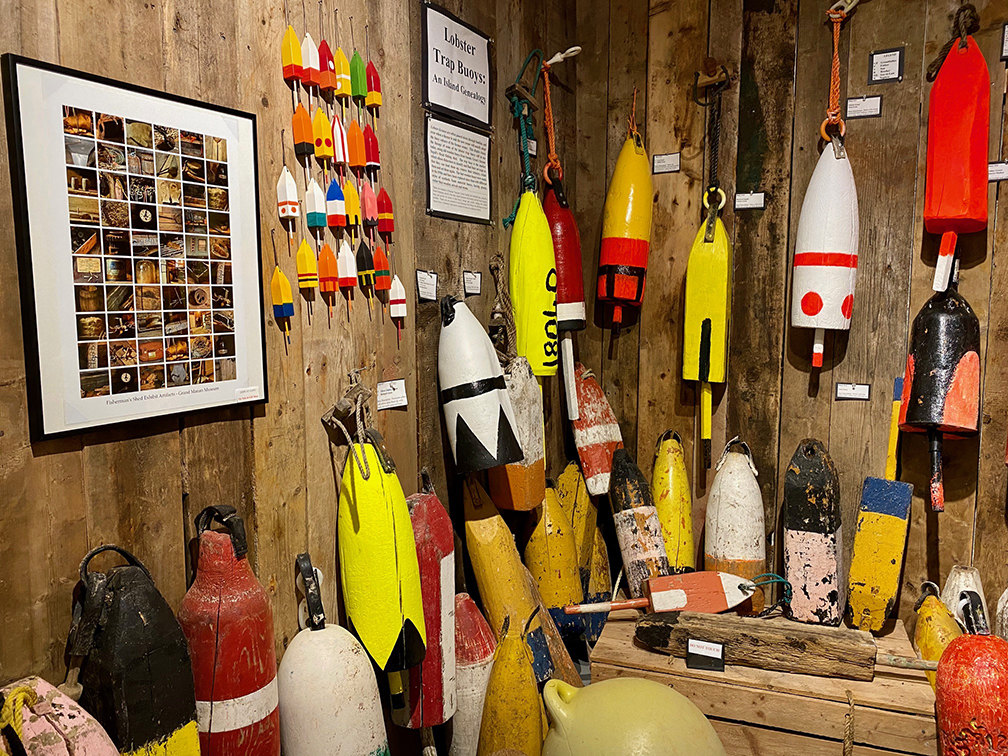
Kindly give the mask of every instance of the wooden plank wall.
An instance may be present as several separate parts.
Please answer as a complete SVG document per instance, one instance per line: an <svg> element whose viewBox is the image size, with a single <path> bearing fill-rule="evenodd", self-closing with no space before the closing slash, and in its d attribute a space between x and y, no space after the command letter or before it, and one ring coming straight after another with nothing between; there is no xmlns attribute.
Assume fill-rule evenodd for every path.
<svg viewBox="0 0 1008 756"><path fill-rule="evenodd" d="M824 15L829 2L803 0L650 0L649 9L646 140L649 153L681 152L681 172L654 177L655 201L648 283L640 323L619 337L624 344L639 342L638 362L621 350L616 373L631 371L636 386L618 377L603 382L624 428L636 426L637 460L646 470L655 441L667 427L680 431L692 456L695 528L701 530L712 471L703 470L696 449L695 387L680 379L682 295L688 249L701 217L706 168L705 113L690 100L693 73L707 53L727 63L733 79L724 101L721 180L729 197L724 219L734 246L734 283L728 386L714 392L715 460L725 439L739 434L750 443L759 467L772 562L780 568L778 527L784 469L801 438L814 436L826 442L840 472L844 530L850 547L863 478L883 473L893 378L903 372L909 325L930 292L938 239L924 232L922 219L929 85L924 70L949 35L957 0L926 0L909 13L901 0L862 2L842 28L840 45L841 97L883 94L883 118L847 121L847 143L858 188L861 213L860 264L851 332L827 336L825 365L818 375L810 375L811 331L790 328L790 263L802 200L819 153L819 125L825 115L832 51L831 28ZM904 440L902 456L903 479L915 483L915 498L899 612L912 628L912 606L925 579L942 582L953 564L975 564L983 572L988 601L994 601L1008 584L1005 443L1008 396L1000 381L1008 339L998 263L1008 236L1008 198L992 183L989 230L963 240L962 291L979 316L982 328L985 389L980 436L946 444L947 511L939 516L926 511L927 448L919 436ZM992 2L979 2L982 29L976 36L991 70L991 160L1001 160L1006 142L1005 66L999 59L1004 10ZM868 85L869 53L904 46L905 74L900 83ZM610 41L614 18L636 17L644 0L615 3L583 1L579 19L610 14ZM599 213L593 195L581 194L580 221L593 249L586 251L586 281L598 240L589 236ZM833 397L836 382L872 383L870 402L836 402ZM609 48L609 103L626 88L620 50ZM579 76L578 113L598 117L602 106L590 83ZM766 193L766 209L730 212L736 191ZM598 180L601 157L589 148L581 157L581 187ZM597 355L601 331L582 339L582 354ZM588 38L598 43L601 32L593 27Z"/></svg>

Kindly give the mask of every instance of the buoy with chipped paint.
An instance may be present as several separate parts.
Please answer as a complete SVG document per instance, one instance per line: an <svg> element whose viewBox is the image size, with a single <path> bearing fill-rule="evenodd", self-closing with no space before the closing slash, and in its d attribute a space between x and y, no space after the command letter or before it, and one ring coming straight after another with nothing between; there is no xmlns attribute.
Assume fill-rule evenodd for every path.
<svg viewBox="0 0 1008 756"><path fill-rule="evenodd" d="M519 619L508 617L502 628L487 686L481 725L477 756L541 756L546 720L528 647L522 638L522 628L515 626Z"/></svg>
<svg viewBox="0 0 1008 756"><path fill-rule="evenodd" d="M792 618L806 623L838 626L843 616L846 596L840 585L843 575L843 540L841 520L839 482L835 466L824 445L816 439L808 438L800 442L787 467L784 484L784 576L794 589L790 606Z"/></svg>
<svg viewBox="0 0 1008 756"><path fill-rule="evenodd" d="M452 523L444 506L438 498L425 468L422 474L424 490L407 498L418 557L427 639L427 651L421 664L411 668L404 680L402 700L392 696L392 719L395 724L413 729L427 728L442 724L453 716L456 708L455 589L455 556Z"/></svg>
<svg viewBox="0 0 1008 756"><path fill-rule="evenodd" d="M441 300L441 331L438 349L438 377L447 431L457 471L462 474L522 460L523 452L515 430L515 419L502 370L496 353L486 331L464 303L449 295Z"/></svg>
<svg viewBox="0 0 1008 756"><path fill-rule="evenodd" d="M524 191L521 197L510 239L509 270L509 289L516 330L516 349L518 355L527 358L536 377L548 377L556 374L558 366L556 295L557 285L556 263L550 228L537 195L532 191Z"/></svg>
<svg viewBox="0 0 1008 756"><path fill-rule="evenodd" d="M620 426L604 392L592 373L578 362L575 366L575 380L579 406L579 419L572 421L574 438L589 493L593 496L602 496L610 491L610 476L614 451L623 446Z"/></svg>
<svg viewBox="0 0 1008 756"><path fill-rule="evenodd" d="M958 436L973 435L978 432L980 397L980 323L974 311L958 291L958 263L954 263L951 281L945 291L935 293L922 308L913 321L904 379L899 423L901 431L924 432L928 433L931 473L929 492L933 511L944 511L944 491L941 456L944 433Z"/></svg>
<svg viewBox="0 0 1008 756"><path fill-rule="evenodd" d="M823 366L824 330L849 330L852 312L858 260L859 224L857 192L847 152L827 146L819 158L804 197L799 220L793 264L791 326L815 329L812 362L814 369Z"/></svg>
<svg viewBox="0 0 1008 756"><path fill-rule="evenodd" d="M539 591L538 584L530 572L526 567L525 572L527 582L539 609L539 616L543 630L554 666L553 679L560 679L579 687L583 684L580 674L565 644L564 640ZM578 626L581 626L581 618L571 618L576 620Z"/></svg>
<svg viewBox="0 0 1008 756"><path fill-rule="evenodd" d="M542 506L534 513L535 525L524 551L524 561L538 586L538 590L547 609L560 630L567 635L580 634L581 624L563 612L564 605L580 603L583 598L583 591L578 568L576 547L574 541L572 523L565 515L559 503L553 483L548 481Z"/></svg>
<svg viewBox="0 0 1008 756"><path fill-rule="evenodd" d="M427 640L416 547L406 500L392 460L379 433L371 427L364 431L363 442L353 444L344 464L338 509L338 559L347 617L355 633L380 670L387 672L403 671L420 663L424 658Z"/></svg>
<svg viewBox="0 0 1008 756"><path fill-rule="evenodd" d="M492 668L496 642L487 622L471 597L466 592L455 595L456 698L457 708L450 725L451 730L449 756L476 756L487 686Z"/></svg>
<svg viewBox="0 0 1008 756"><path fill-rule="evenodd" d="M1008 588L1006 588L999 600L996 609L994 631L998 636L1008 640Z"/></svg>
<svg viewBox="0 0 1008 756"><path fill-rule="evenodd" d="M192 658L200 736L200 752L205 756L279 756L280 748L277 673L271 604L268 595L256 578L248 561L244 522L231 505L217 505L205 508L196 519L199 553L195 579L182 601L178 615ZM226 527L226 534L209 529L215 521Z"/></svg>
<svg viewBox="0 0 1008 756"><path fill-rule="evenodd" d="M567 519L571 523L577 564L582 584L586 584L590 570L593 547L594 532L597 525L598 503L589 495L586 482L577 463L569 462L557 480L555 488L558 502Z"/></svg>
<svg viewBox="0 0 1008 756"><path fill-rule="evenodd" d="M519 557L513 536L488 495L479 483L467 477L463 491L466 542L480 596L491 628L501 628L508 617L513 622L525 622L532 615L537 606L525 580L525 569ZM540 620L537 615L523 635L529 647L536 679L542 683L553 674L553 665Z"/></svg>
<svg viewBox="0 0 1008 756"><path fill-rule="evenodd" d="M963 633L953 615L940 599L938 587L934 583L926 582L922 585L921 594L915 605L916 619L914 634L914 644L921 658L928 661L939 661L945 649L951 641ZM935 672L927 671L926 673L933 689L937 686Z"/></svg>
<svg viewBox="0 0 1008 756"><path fill-rule="evenodd" d="M617 538L619 543L626 577L631 597L636 598L643 596L644 584L648 578L670 574L671 570L662 538L661 527L649 485L637 465L624 448L618 448L613 456L610 491L610 498Z"/></svg>
<svg viewBox="0 0 1008 756"><path fill-rule="evenodd" d="M684 452L679 434L668 429L659 439L655 451L651 488L662 532L663 541L672 571L677 574L695 569L695 557L692 515L692 500L687 473Z"/></svg>
<svg viewBox="0 0 1008 756"><path fill-rule="evenodd" d="M522 460L491 468L487 471L490 496L499 508L520 511L529 511L542 505L546 487L544 447L545 447L542 392L527 360L520 356L509 362L504 378L514 417L517 436L524 455Z"/></svg>
<svg viewBox="0 0 1008 756"><path fill-rule="evenodd" d="M728 442L716 467L716 473L709 492L705 526L705 569L724 572L752 580L766 571L766 542L762 496L756 478L758 472L747 444L736 437ZM763 599L762 591L757 591L753 598L753 611L760 611Z"/></svg>
<svg viewBox="0 0 1008 756"><path fill-rule="evenodd" d="M284 653L278 672L278 693L282 749L284 756L314 756L318 754L388 756L388 745L379 692L373 668L362 646L350 632L338 625L327 623L320 593L320 573L313 568L308 553L297 556L298 586L304 596L299 605L300 631L293 637Z"/></svg>
<svg viewBox="0 0 1008 756"><path fill-rule="evenodd" d="M960 624L965 624L960 598L962 591L973 591L980 597L984 614L990 617L984 593L982 579L980 573L976 568L959 565L954 565L949 572L941 592L941 600Z"/></svg>
<svg viewBox="0 0 1008 756"><path fill-rule="evenodd" d="M591 564L588 580L584 593L586 602L601 602L610 601L613 596L613 586L607 547L600 528L596 527L594 533ZM585 632L585 638L588 643L594 645L598 640L608 618L608 612L599 612L584 616Z"/></svg>
<svg viewBox="0 0 1008 756"><path fill-rule="evenodd" d="M707 613L720 613L734 608L751 598L758 587L752 582L727 573L703 571L653 577L645 581L643 597L567 606L563 610L569 614L592 615L597 613L630 609L642 609L649 612L674 612L685 611Z"/></svg>

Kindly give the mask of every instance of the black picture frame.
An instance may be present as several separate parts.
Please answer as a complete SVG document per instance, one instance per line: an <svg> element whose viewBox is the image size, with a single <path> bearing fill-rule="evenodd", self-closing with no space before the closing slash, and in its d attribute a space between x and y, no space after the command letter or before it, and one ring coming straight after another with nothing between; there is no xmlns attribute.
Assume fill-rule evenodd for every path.
<svg viewBox="0 0 1008 756"><path fill-rule="evenodd" d="M429 112L438 114L449 120L459 122L475 130L489 133L493 131L494 98L493 96L496 77L494 47L492 38L481 30L442 7L425 0L421 5L422 96L421 101L422 107ZM432 11L438 13L486 40L488 60L488 92L487 121L483 122L464 113L430 102L429 92L428 37L428 13Z"/></svg>
<svg viewBox="0 0 1008 756"><path fill-rule="evenodd" d="M261 230L259 209L258 144L256 116L251 113L129 83L12 53L4 53L0 59L0 73L2 77L12 195L13 218L17 251L19 289L20 293L30 440L34 443L73 436L123 425L137 427L155 418L170 418L223 407L250 406L268 403L269 396L265 324L264 283L261 255ZM35 292L35 260L33 254L24 136L21 121L21 99L19 71L28 68L78 79L84 82L119 89L131 93L249 121L251 132L251 157L254 180L252 190L257 275L254 302L258 310L258 342L261 359L261 385L256 386L258 397L157 411L133 418L108 420L57 431L46 431L41 354L38 333L38 303ZM149 120L156 123L158 119L151 116ZM229 160L224 169L231 170ZM245 285L251 289L251 280ZM57 146L62 152L64 144Z"/></svg>
<svg viewBox="0 0 1008 756"><path fill-rule="evenodd" d="M869 55L868 78L867 84L872 85L898 83L902 82L904 77L905 61L905 46L896 47L872 51ZM873 75L874 60L875 56L897 52L898 54L898 74L897 78L875 79Z"/></svg>
<svg viewBox="0 0 1008 756"><path fill-rule="evenodd" d="M492 157L492 135L484 131L472 128L466 124L460 123L453 119L440 117L428 112L424 117L425 189L425 211L428 216L488 226L493 225L493 205ZM431 208L431 189L429 159L427 147L429 132L429 125L432 119L454 127L463 129L487 138L488 142L487 157L487 169L489 200L489 218L485 219L433 210Z"/></svg>

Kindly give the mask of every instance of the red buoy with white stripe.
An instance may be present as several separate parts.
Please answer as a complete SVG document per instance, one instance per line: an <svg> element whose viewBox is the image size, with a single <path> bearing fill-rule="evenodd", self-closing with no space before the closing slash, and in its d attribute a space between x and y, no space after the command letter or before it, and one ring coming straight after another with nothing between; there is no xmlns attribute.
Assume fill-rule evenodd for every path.
<svg viewBox="0 0 1008 756"><path fill-rule="evenodd" d="M445 508L435 493L426 468L423 472L424 490L407 498L418 558L424 617L427 634L427 649L422 663L409 669L401 702L393 695L392 719L395 724L413 729L427 728L442 724L452 717L456 708L455 605L455 566L454 535L451 521Z"/></svg>
<svg viewBox="0 0 1008 756"><path fill-rule="evenodd" d="M793 269L792 308L792 326L815 329L812 363L813 367L822 367L825 329L849 330L852 312L858 260L859 228L857 195L852 170L845 151L827 146L820 157L804 197L798 226Z"/></svg>
<svg viewBox="0 0 1008 756"><path fill-rule="evenodd" d="M457 708L452 720L449 756L476 756L487 686L492 667L496 642L488 624L473 600L466 592L455 595L455 633Z"/></svg>
<svg viewBox="0 0 1008 756"><path fill-rule="evenodd" d="M187 639L193 666L201 754L205 756L280 756L277 674L272 615L268 596L254 575L246 557L247 549L244 522L229 504L205 508L195 520L199 541L199 556L195 580L182 601L178 617ZM228 533L215 532L209 529L214 520L223 524Z"/></svg>
<svg viewBox="0 0 1008 756"><path fill-rule="evenodd" d="M620 427L613 411L601 387L590 372L580 363L575 364L575 380L579 409L579 418L572 421L573 433L588 491L593 497L608 493L610 486L610 475L614 451L623 446Z"/></svg>

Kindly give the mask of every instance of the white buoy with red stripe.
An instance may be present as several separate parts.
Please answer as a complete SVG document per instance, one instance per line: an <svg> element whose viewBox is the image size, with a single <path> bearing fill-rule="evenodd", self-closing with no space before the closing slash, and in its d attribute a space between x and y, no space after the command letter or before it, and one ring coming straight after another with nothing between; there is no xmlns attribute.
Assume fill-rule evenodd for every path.
<svg viewBox="0 0 1008 756"><path fill-rule="evenodd" d="M427 649L422 663L409 669L404 681L402 697L392 696L392 719L396 725L413 729L428 728L442 724L454 715L456 704L455 611L455 565L454 536L451 521L445 508L435 493L426 469L422 473L424 490L407 498L419 564L421 591L427 636Z"/></svg>
<svg viewBox="0 0 1008 756"><path fill-rule="evenodd" d="M473 600L466 592L455 595L455 634L457 709L451 721L451 738L448 756L476 756L484 704L496 643L490 627Z"/></svg>
<svg viewBox="0 0 1008 756"><path fill-rule="evenodd" d="M278 673L278 692L283 756L357 756L361 754L380 756L388 754L388 745L378 688L373 668L363 647L351 633L338 625L327 624L320 592L321 573L312 567L309 555L304 553L297 556L298 586L305 598L299 603L299 622L301 629L291 641L284 654Z"/></svg>
<svg viewBox="0 0 1008 756"><path fill-rule="evenodd" d="M839 158L835 150L827 146L820 157L804 197L797 233L793 276L791 321L793 326L815 329L812 363L814 367L822 367L825 329L849 330L852 312L858 260L859 228L857 194L850 163L845 152Z"/></svg>
<svg viewBox="0 0 1008 756"><path fill-rule="evenodd" d="M200 547L195 581L186 594L179 609L178 618L187 639L193 666L201 754L205 756L280 756L280 747L277 674L272 615L269 598L253 573L246 556L247 550L244 524L233 506L218 505L205 508L195 520ZM224 525L228 533L215 532L209 529L214 519Z"/></svg>
<svg viewBox="0 0 1008 756"><path fill-rule="evenodd" d="M620 427L613 411L601 387L590 372L580 363L575 364L575 383L578 399L579 417L572 421L573 433L588 491L593 496L603 495L609 492L613 453L623 445Z"/></svg>

